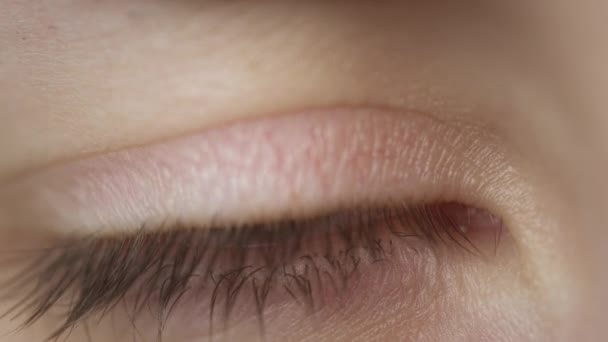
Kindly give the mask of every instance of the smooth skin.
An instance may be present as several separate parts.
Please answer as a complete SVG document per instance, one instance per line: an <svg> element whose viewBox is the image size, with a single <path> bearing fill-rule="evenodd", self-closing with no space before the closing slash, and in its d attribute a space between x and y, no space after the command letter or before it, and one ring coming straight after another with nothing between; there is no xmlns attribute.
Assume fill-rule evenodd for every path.
<svg viewBox="0 0 608 342"><path fill-rule="evenodd" d="M369 113L390 111L406 120L432 120L463 131L469 139L488 148L490 165L476 164L458 182L489 183L471 190L468 200L490 208L507 219L514 240L509 250L495 263L458 268L466 284L477 284L477 291L464 291L464 301L473 304L479 316L474 328L478 334L455 334L473 318L456 305L448 325L424 325L425 335L410 334L411 339L456 341L474 336L481 340L603 341L607 337L608 278L607 261L608 175L608 57L606 5L597 1L387 1L383 2L297 1L118 1L57 0L52 3L30 0L0 1L0 249L32 243L31 218L49 223L39 203L30 200L38 190L67 177L82 160L118 160L115 154L165 143L179 145L182 139L231 124L312 112L343 117L352 108L372 108ZM425 319L400 325L388 318L367 320L363 311L349 322L336 320L334 328L292 335L293 340L373 340L373 336L401 339ZM42 341L53 324L44 322L14 335L0 335L0 341ZM266 216L284 208L260 198ZM309 210L292 195L286 203L292 211ZM14 329L14 322L0 319L0 331ZM354 322L368 322L365 329L352 336ZM229 335L229 339L244 338L246 330ZM235 206L233 217L250 214ZM456 142L455 155L467 156ZM61 235L63 227L44 227ZM70 212L70 203L57 203ZM85 338L75 333L73 342ZM251 145L263 143L252 138Z"/></svg>

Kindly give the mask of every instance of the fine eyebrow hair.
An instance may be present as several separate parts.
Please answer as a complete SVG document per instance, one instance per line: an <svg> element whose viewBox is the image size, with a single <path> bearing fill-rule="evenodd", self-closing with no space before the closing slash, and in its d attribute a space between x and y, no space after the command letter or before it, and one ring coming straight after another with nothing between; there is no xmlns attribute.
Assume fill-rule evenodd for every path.
<svg viewBox="0 0 608 342"><path fill-rule="evenodd" d="M209 316L210 323L220 311L228 318L239 292L252 288L259 316L264 309L266 299L275 288L283 288L297 301L314 305L316 293L313 289L314 275L323 274L335 288L343 287L358 268L363 257L378 261L387 259L393 244L383 236L382 231L387 231L392 239L422 239L429 242L452 245L478 256L479 250L466 235L438 205L419 205L390 208L372 208L351 210L300 221L288 220L237 227L203 230L177 226L167 230L158 231L142 229L135 234L78 239L40 252L34 260L12 279L0 287L6 296L17 296L22 299L2 316L25 317L22 327L28 327L44 317L51 309L65 302L63 324L50 335L49 340L59 338L94 315L105 316L120 304L129 303L129 317L136 317L146 308L155 307L164 321L191 291L200 291L212 300ZM305 260L305 273L295 269L292 263Z"/></svg>

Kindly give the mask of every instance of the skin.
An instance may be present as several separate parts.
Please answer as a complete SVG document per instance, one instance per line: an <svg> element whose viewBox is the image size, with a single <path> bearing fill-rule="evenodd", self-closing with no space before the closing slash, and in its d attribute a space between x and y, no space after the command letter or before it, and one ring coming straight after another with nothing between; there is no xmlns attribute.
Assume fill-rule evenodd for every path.
<svg viewBox="0 0 608 342"><path fill-rule="evenodd" d="M102 217L107 224L137 225L134 216L151 214L137 209L120 213L104 208L104 204L150 190L157 173L138 172L199 142L217 146L217 153L189 152L183 154L201 161L191 168L217 166L221 171L209 183L220 184L225 172L255 176L262 168L279 180L291 170L304 170L300 178L284 177L284 187L269 181L266 189L238 188L240 196L257 196L248 207L222 196L223 221L244 221L290 214L297 216L344 202L396 197L387 188L414 199L445 196L489 209L506 220L510 235L495 258L486 263L470 259L454 261L439 289L427 289L423 280L416 284L431 297L446 293L448 306L423 304L424 310L382 293L389 309L361 305L351 316L333 316L327 328L316 330L310 321L288 337L294 340L469 340L605 340L608 274L605 268L608 212L608 182L602 181L608 172L608 104L605 95L608 83L605 7L585 1L505 1L354 2L320 1L289 4L281 1L248 2L194 1L54 1L52 6L35 0L0 1L0 190L0 250L43 245L45 236L66 234L80 228L53 213L78 211L88 230L101 225L93 217ZM364 183L357 194L330 175L353 176L353 167L341 169L331 163L341 154L320 153L322 146L354 146L338 132L363 110L365 118L387 117L406 126L401 134L437 143L438 149L426 150L405 139L387 150L427 154L437 181L413 170L425 163L395 164L416 186L403 186L395 175ZM312 140L307 135L282 136L278 120L288 124L292 133L309 123L328 128L324 137L334 144L310 143L312 154L293 152L297 142ZM100 194L101 183L115 181L122 193L87 199L87 210L64 198L73 187L66 180L90 186L89 193ZM14 335L0 336L0 341L34 341L44 339L55 323L50 319ZM159 216L174 215L204 225L217 210L197 216L178 205ZM232 341L252 336L246 323L223 336ZM159 201L177 184L162 179L160 189L151 202ZM335 185L330 195L310 185L316 181ZM133 171L145 183L130 188L134 181L120 175ZM97 336L112 336L110 323L97 327ZM15 323L1 318L0 331L11 331ZM241 161L252 153L260 156L255 165ZM378 161L363 154L363 168ZM452 157L441 169L441 150ZM252 134L251 125L259 125L266 134ZM363 143L383 135L379 134L361 135ZM328 177L312 165L327 165ZM84 341L83 332L75 332L72 341ZM236 161L223 159L228 150L237 156ZM185 171L177 167L171 173L178 179ZM184 165L184 161L169 159L167 165ZM448 131L463 139L447 141ZM185 195L175 191L176 204ZM275 196L256 195L274 190Z"/></svg>

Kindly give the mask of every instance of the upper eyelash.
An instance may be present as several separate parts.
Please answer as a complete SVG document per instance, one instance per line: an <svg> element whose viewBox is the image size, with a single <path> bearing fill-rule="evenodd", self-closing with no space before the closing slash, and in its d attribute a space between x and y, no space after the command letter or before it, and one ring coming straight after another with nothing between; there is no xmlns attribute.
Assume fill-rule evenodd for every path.
<svg viewBox="0 0 608 342"><path fill-rule="evenodd" d="M268 293L269 283L277 281L277 272L286 278L295 277L295 287L301 290L293 297L304 296L303 302L313 302L311 290L306 288L308 279L300 279L301 275L290 274L285 268L297 258L310 257L301 247L312 239L324 239L324 258L334 258L339 254L345 255L354 248L364 249L373 259L384 259L385 245L377 240L377 227L380 222L395 237L418 237L429 241L456 245L474 254L478 254L477 248L442 209L441 204L409 205L402 204L397 206L360 208L342 211L305 220L288 220L244 226L201 229L175 226L171 229L156 230L142 229L133 235L108 237L95 237L75 239L38 252L35 260L1 287L7 296L21 295L21 300L0 317L25 317L22 327L27 327L35 323L67 296L71 298L65 312L64 323L49 336L49 340L57 339L94 314L104 315L130 296L134 315L145 307L149 307L153 297L164 320L184 294L192 278L201 273L201 263L207 258L203 273L216 284L224 282L227 297L223 299L229 311L230 296L236 296L252 271L264 270L268 275L265 281L253 285L259 312ZM218 269L216 258L221 253L234 261L230 269ZM339 248L325 235L331 229L341 240ZM264 245L264 253L258 253L256 260L252 261L252 246ZM215 305L223 300L216 299L211 303L210 323ZM355 269L359 264L353 260L352 264ZM23 288L31 288L24 295Z"/></svg>

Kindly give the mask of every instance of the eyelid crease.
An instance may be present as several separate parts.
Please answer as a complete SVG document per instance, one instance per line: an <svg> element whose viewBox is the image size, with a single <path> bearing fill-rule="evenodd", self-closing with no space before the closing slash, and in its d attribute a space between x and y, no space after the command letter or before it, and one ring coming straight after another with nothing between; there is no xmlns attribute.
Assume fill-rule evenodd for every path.
<svg viewBox="0 0 608 342"><path fill-rule="evenodd" d="M104 316L121 303L126 302L131 305L133 317L147 307L154 307L163 319L173 312L192 286L202 286L205 282L225 287L225 295L219 298L214 289L209 317L210 328L221 302L225 303L224 316L229 316L233 299L243 284L258 281L260 293L256 292L257 312L263 312L264 304L271 290L279 281L290 283L293 288L289 291L294 300L314 304L316 295L311 287L311 280L298 272L293 264L304 260L304 269L333 268L332 283L347 283L344 272L351 273L356 271L362 258L379 261L387 259L388 247L392 248L392 239L412 239L426 242L433 246L454 246L470 254L482 256L474 242L461 227L462 221L442 204L412 205L403 203L390 207L369 207L347 210L305 220L289 220L204 230L178 226L174 229L157 231L147 227L134 234L81 238L41 251L32 263L0 288L7 297L18 295L23 299L4 314L14 318L25 317L23 328L32 325L68 298L67 308L63 313L64 323L49 337L49 341L62 336L94 315ZM346 267L338 261L339 255L350 265ZM320 266L317 257L327 266ZM207 280L200 282L201 274Z"/></svg>

